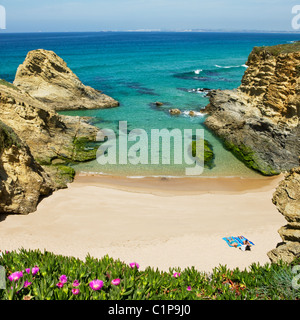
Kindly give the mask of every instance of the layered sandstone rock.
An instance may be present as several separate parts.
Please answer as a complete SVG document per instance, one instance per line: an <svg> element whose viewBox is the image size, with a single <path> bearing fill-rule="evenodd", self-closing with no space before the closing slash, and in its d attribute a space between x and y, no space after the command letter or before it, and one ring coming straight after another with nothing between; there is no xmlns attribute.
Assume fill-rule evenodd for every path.
<svg viewBox="0 0 300 320"><path fill-rule="evenodd" d="M0 83L0 120L13 129L20 139L28 145L31 153L36 161L43 166L45 170L49 172L57 188L66 187L67 183L72 181L74 176L74 170L64 165L73 162L88 161L96 158L96 147L88 147L86 144L94 142L99 131L99 129L86 123L82 118L59 115L54 111L29 95L10 84Z"/></svg>
<svg viewBox="0 0 300 320"><path fill-rule="evenodd" d="M65 61L55 54L54 52L40 49L29 52L23 64L19 66L15 78L14 85L28 93L32 96L55 110L95 109L116 107L120 104L117 101L101 92L83 84L67 65Z"/></svg>
<svg viewBox="0 0 300 320"><path fill-rule="evenodd" d="M249 167L265 175L273 175L290 169L298 165L298 158L300 154L300 124L299 120L300 112L300 43L270 47L254 48L246 63L248 67L245 73L240 87L235 90L216 90L209 93L210 102L205 110L209 115L205 122L206 126L224 141L225 146Z"/></svg>
<svg viewBox="0 0 300 320"><path fill-rule="evenodd" d="M21 141L13 130L0 121L0 213L10 213L27 214L36 210L36 207L42 197L50 195L54 189L54 187L50 178L40 165L36 162L31 154L29 147L22 141Z"/></svg>
<svg viewBox="0 0 300 320"><path fill-rule="evenodd" d="M291 263L295 258L300 256L300 167L290 170L285 179L281 182L273 196L273 202L279 211L285 218L288 222L286 226L281 227L278 231L283 241L283 242L277 245L277 248L269 252L268 255L272 262L277 262L281 260Z"/></svg>

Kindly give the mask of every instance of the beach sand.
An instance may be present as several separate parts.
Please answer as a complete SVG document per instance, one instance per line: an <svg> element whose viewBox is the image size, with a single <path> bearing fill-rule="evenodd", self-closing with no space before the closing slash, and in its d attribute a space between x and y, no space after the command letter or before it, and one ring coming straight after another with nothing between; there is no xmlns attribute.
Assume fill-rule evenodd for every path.
<svg viewBox="0 0 300 320"><path fill-rule="evenodd" d="M231 178L148 178L134 179L103 176L84 176L78 175L69 188L55 192L52 196L43 200L39 205L37 211L26 216L12 215L0 217L0 250L16 250L20 248L47 250L56 253L85 259L87 253L99 259L107 254L111 257L129 263L134 261L139 263L142 271L149 266L165 271L171 268L182 269L193 266L200 271L210 272L221 264L233 268L247 269L253 262L263 264L269 262L267 252L275 247L282 240L276 230L287 223L272 203L272 196L282 176L269 178L253 179ZM250 251L244 252L236 248L229 247L222 237L243 235L255 244Z"/></svg>

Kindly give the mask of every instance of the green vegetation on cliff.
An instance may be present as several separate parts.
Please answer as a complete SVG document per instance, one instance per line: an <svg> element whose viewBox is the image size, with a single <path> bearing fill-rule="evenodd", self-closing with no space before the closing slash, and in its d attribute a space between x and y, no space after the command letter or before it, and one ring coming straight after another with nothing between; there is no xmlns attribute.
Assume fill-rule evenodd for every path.
<svg viewBox="0 0 300 320"><path fill-rule="evenodd" d="M296 42L288 44L281 44L273 46L270 46L254 47L252 54L259 54L264 52L274 56L278 56L280 54L286 54L291 53L300 52L300 42Z"/></svg>
<svg viewBox="0 0 300 320"><path fill-rule="evenodd" d="M18 136L16 134L11 128L6 125L1 121L0 122L0 152L2 152L4 148L5 149L9 148L13 145L15 145L17 147L21 147L22 143Z"/></svg>

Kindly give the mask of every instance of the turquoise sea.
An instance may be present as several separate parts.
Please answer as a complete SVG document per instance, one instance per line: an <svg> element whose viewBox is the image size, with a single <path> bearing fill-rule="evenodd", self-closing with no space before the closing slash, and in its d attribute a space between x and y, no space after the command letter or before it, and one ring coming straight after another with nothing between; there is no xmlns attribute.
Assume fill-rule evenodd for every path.
<svg viewBox="0 0 300 320"><path fill-rule="evenodd" d="M41 48L54 51L66 61L68 65L84 84L89 85L104 92L120 102L120 107L115 109L63 112L62 114L86 116L94 117L93 124L102 128L109 128L118 131L119 121L128 121L128 131L136 128L145 129L148 133L152 129L205 129L205 138L212 144L215 155L214 167L205 169L202 176L229 176L260 177L257 173L250 170L223 147L221 142L203 126L205 115L189 117L188 110L199 111L209 103L204 91L198 92L192 89L204 88L213 89L230 89L237 88L246 69L245 63L249 54L254 46L265 46L291 42L299 39L296 34L232 33L148 32L95 32L93 33L66 33L0 34L0 78L12 82L19 64L23 62L28 51ZM79 171L131 176L181 176L185 174L185 165L101 165L96 161L73 166ZM169 114L169 108L177 108L184 111L182 115L174 117ZM156 101L164 102L163 106L158 108L154 105Z"/></svg>

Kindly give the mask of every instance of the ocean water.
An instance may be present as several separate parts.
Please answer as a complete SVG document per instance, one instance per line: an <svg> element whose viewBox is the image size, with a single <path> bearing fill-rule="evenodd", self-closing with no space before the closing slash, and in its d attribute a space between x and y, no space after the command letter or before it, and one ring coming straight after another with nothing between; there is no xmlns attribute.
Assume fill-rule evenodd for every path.
<svg viewBox="0 0 300 320"><path fill-rule="evenodd" d="M115 32L96 32L94 33L46 33L24 34L0 34L0 78L13 82L18 65L23 62L28 51L41 48L54 51L66 61L68 65L84 84L92 86L117 99L121 103L119 108L100 110L65 111L60 114L86 116L93 117L93 124L101 128L113 129L117 134L120 121L128 121L128 132L134 129L144 129L150 135L151 129L193 129L204 129L205 139L211 143L215 154L214 167L204 169L202 176L227 176L260 177L257 173L249 169L222 146L221 142L204 127L205 115L198 112L209 103L205 92L197 92L197 88L220 89L233 89L239 86L246 67L247 57L254 46L265 46L291 42L299 39L296 34L206 33ZM187 164L177 165L100 165L97 160L73 166L79 172L92 172L102 174L124 175L133 177L148 176L184 176ZM178 108L184 112L179 116L170 116L169 108ZM162 107L155 107L156 100L165 103ZM190 117L187 112L196 111L197 117Z"/></svg>

